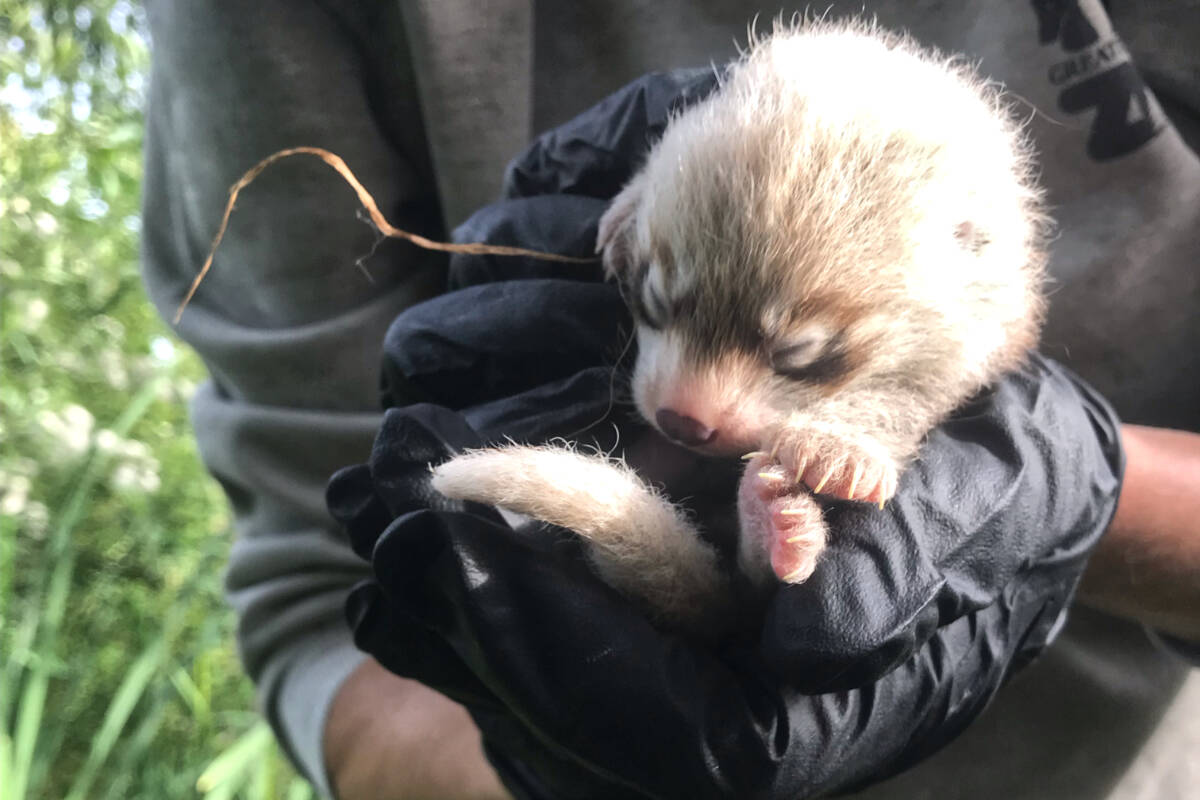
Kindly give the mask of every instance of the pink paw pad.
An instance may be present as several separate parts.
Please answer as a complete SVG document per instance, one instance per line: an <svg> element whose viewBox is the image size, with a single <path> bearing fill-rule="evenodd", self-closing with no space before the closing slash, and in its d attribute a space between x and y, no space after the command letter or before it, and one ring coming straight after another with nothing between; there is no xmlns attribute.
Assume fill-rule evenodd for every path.
<svg viewBox="0 0 1200 800"><path fill-rule="evenodd" d="M754 526L759 537L759 546L765 549L771 570L779 581L786 583L801 583L811 575L826 542L826 529L820 508L812 496L802 487L797 486L778 465L770 463L766 457L758 456L748 466L741 497L741 508L743 516L743 535L748 535L747 527Z"/></svg>
<svg viewBox="0 0 1200 800"><path fill-rule="evenodd" d="M821 509L809 495L803 493L776 498L770 505L770 514L773 525L770 556L772 568L779 580L785 583L800 583L810 577L826 544L826 528L823 521Z"/></svg>

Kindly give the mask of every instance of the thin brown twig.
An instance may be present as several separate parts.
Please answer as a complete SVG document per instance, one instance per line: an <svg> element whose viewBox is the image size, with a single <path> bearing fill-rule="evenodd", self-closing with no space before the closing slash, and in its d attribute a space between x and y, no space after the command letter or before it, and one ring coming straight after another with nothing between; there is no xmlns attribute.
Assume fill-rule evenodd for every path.
<svg viewBox="0 0 1200 800"><path fill-rule="evenodd" d="M216 251L225 233L239 193L270 165L286 157L303 154L316 156L337 171L352 188L378 230L386 237L404 239L423 249L477 255L523 256L553 262L580 264L596 263L598 259L594 257L586 258L570 256L510 246L475 243L452 244L435 241L395 227L381 213L373 197L339 156L323 148L308 146L299 146L278 151L265 158L249 170L231 187L227 204L219 228L203 265L191 284L175 315L173 323L177 325L201 283L211 268Z"/></svg>

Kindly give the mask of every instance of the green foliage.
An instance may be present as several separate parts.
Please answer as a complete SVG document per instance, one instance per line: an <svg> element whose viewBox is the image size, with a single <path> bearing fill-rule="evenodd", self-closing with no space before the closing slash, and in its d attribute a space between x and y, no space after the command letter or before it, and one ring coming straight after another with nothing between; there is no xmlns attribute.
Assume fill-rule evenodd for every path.
<svg viewBox="0 0 1200 800"><path fill-rule="evenodd" d="M229 546L227 504L200 466L187 419L185 402L204 373L195 356L180 350L143 295L137 273L143 100L148 62L142 9L122 0L20 2L0 0L0 406L0 800L206 797L295 798L309 795L283 762L269 733L253 713L252 689L241 673L232 644L233 618L221 599L221 571Z"/></svg>

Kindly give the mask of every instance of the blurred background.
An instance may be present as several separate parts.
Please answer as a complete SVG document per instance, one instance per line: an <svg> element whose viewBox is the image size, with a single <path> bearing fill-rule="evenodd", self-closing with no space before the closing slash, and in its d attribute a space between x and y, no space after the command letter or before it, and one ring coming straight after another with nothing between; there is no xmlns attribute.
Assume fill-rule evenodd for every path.
<svg viewBox="0 0 1200 800"><path fill-rule="evenodd" d="M204 369L156 316L141 290L138 262L142 124L149 47L142 8L124 0L0 2L0 800L111 798L308 798L311 790L289 768L254 711L252 688L241 672L233 645L233 617L222 601L222 572L231 537L225 500L199 463L187 417L187 402Z"/></svg>

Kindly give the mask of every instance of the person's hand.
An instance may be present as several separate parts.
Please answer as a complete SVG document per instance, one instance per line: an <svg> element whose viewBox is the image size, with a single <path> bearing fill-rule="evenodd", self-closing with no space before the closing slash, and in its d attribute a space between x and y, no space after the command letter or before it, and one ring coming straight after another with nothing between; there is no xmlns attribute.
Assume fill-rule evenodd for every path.
<svg viewBox="0 0 1200 800"><path fill-rule="evenodd" d="M708 648L656 630L629 604L592 576L572 544L530 529L513 530L490 510L448 502L428 489L428 467L460 449L485 444L456 413L433 405L389 411L371 463L343 471L330 486L331 508L346 525L357 551L371 556L376 578L353 593L349 609L357 643L390 669L436 688L468 707L481 728L491 759L514 795L528 797L706 797L809 796L885 777L951 740L983 707L1005 679L1051 639L1091 545L1102 532L1112 504L1115 463L1095 441L1075 454L1091 456L1056 476L1056 496L1040 503L1018 501L1049 463L1027 449L1018 469L1003 471L982 525L964 529L975 513L948 511L940 526L928 525L927 509L942 506L947 495L904 487L888 533L913 541L924 556L856 537L821 563L850 579L827 587L837 608L857 603L866 610L878 598L877 575L897 578L887 594L901 607L938 595L937 622L915 619L894 626L867 657L898 662L886 675L853 689L806 697L802 684L848 680L827 666L790 672L777 653L806 658L804 640L787 639L796 628L795 601L806 587L781 587L771 605L760 643ZM1062 427L1066 418L1090 429L1089 406L1061 374L1045 366L1034 379L1008 382L975 414L956 423L975 431L995 431L1024 416L1023 432L1042 420L1044 434L1079 434ZM1003 549L1008 558L971 552L992 546L996 519L1021 520L1015 501L1053 522L1062 507L1073 509L1072 521L1051 546L1024 538ZM825 636L812 660L854 665L870 632L820 619ZM885 565L860 576L848 572L869 554ZM900 629L913 652L899 655L892 639ZM1056 406L1056 423L1045 422L1042 410ZM960 441L936 447L971 450ZM926 590L931 576L942 588ZM835 524L835 538L849 529Z"/></svg>
<svg viewBox="0 0 1200 800"><path fill-rule="evenodd" d="M1119 481L1120 451L1110 410L1062 370L1039 361L975 403L933 435L886 513L845 504L831 507L832 544L810 583L777 591L757 639L713 651L659 632L587 572L570 542L511 529L486 509L450 505L428 488L428 467L456 448L500 440L505 434L533 442L578 431L601 417L610 400L608 366L617 355L623 311L613 288L562 279L563 265L457 256L451 269L457 286L489 282L411 309L394 326L388 341L387 384L461 412L429 406L390 412L370 463L342 472L330 487L331 509L345 522L359 553L373 560L376 578L355 591L350 610L359 644L388 668L431 685L468 706L481 728L494 763L516 795L561 797L806 795L884 777L942 745L974 717L1006 677L1052 639L1088 551L1110 516ZM537 143L510 173L510 198L477 214L458 237L586 254L606 198L581 194L520 197L523 190L615 192L637 156L612 142L646 142L620 124L662 117L636 108L645 98L675 95L647 88L653 78ZM505 281L551 275L560 280ZM595 279L595 270L570 277Z"/></svg>

